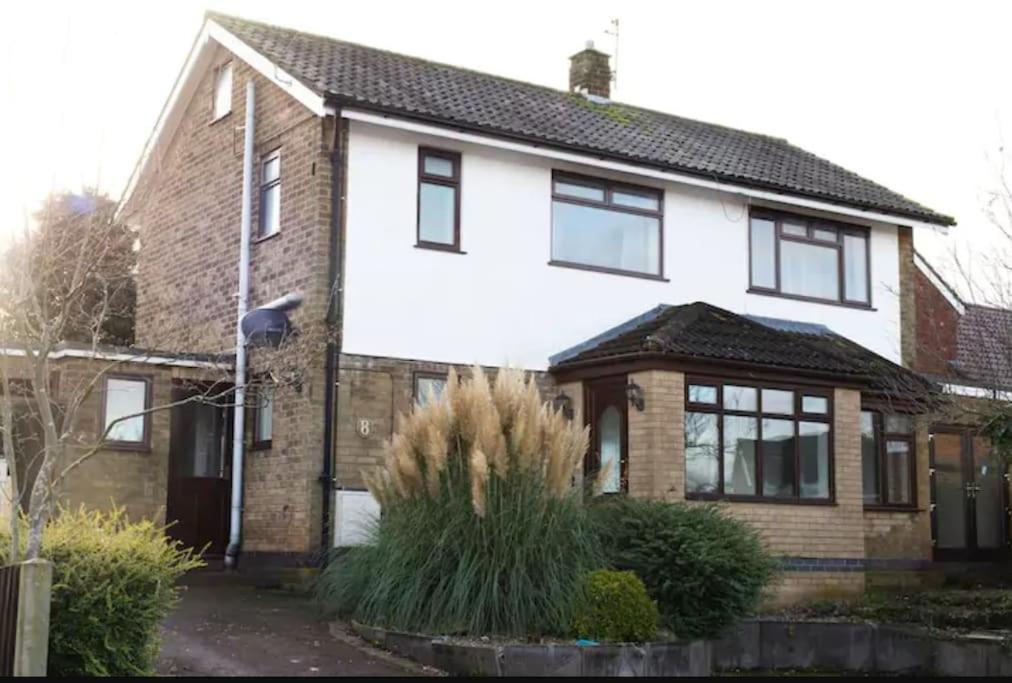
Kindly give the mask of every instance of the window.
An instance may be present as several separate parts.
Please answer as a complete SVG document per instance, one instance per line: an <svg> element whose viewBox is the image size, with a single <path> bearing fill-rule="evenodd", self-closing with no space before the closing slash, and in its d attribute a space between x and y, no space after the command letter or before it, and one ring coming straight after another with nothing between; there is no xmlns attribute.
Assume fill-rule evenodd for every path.
<svg viewBox="0 0 1012 683"><path fill-rule="evenodd" d="M685 442L686 493L687 497L715 497L809 501L829 501L832 497L832 434L831 395L828 390L737 384L690 378L686 391Z"/></svg>
<svg viewBox="0 0 1012 683"><path fill-rule="evenodd" d="M264 157L261 168L261 179L259 225L259 237L264 238L278 233L280 228L280 202L281 184L280 161L280 150L275 150Z"/></svg>
<svg viewBox="0 0 1012 683"><path fill-rule="evenodd" d="M869 235L867 228L832 223L822 220L764 211L753 211L750 220L750 283L752 291L768 292L799 298L868 306L870 302Z"/></svg>
<svg viewBox="0 0 1012 683"><path fill-rule="evenodd" d="M904 415L891 415L862 410L861 422L863 499L866 505L903 506L912 506L916 504L914 490L914 457L915 451L914 426L912 417Z"/></svg>
<svg viewBox="0 0 1012 683"><path fill-rule="evenodd" d="M102 405L102 414L100 422L104 431L106 445L115 446L148 446L149 418L144 412L150 408L150 400L149 379L129 376L110 376L105 377L105 388Z"/></svg>
<svg viewBox="0 0 1012 683"><path fill-rule="evenodd" d="M253 417L253 449L266 449L271 447L273 431L273 418L274 386L264 384L256 390Z"/></svg>
<svg viewBox="0 0 1012 683"><path fill-rule="evenodd" d="M213 120L217 120L230 113L232 104L232 98L233 72L232 63L229 62L219 66L215 74L213 97Z"/></svg>
<svg viewBox="0 0 1012 683"><path fill-rule="evenodd" d="M589 268L609 272L662 277L662 193L657 190L622 185L611 182L561 174L556 174L553 179L551 259L553 264Z"/></svg>
<svg viewBox="0 0 1012 683"><path fill-rule="evenodd" d="M460 250L460 157L458 153L422 148L419 151L419 172L417 235L417 246L422 247L456 251Z"/></svg>
<svg viewBox="0 0 1012 683"><path fill-rule="evenodd" d="M431 399L440 399L445 391L447 379L446 375L434 375L418 373L414 378L414 389L413 393L414 397L415 405L421 407L427 405Z"/></svg>

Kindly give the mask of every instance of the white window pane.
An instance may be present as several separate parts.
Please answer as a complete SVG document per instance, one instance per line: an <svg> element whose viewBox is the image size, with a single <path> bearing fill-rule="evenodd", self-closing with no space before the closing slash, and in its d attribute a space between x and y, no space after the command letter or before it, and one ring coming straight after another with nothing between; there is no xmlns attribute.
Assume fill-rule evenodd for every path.
<svg viewBox="0 0 1012 683"><path fill-rule="evenodd" d="M751 221L751 284L756 287L775 288L776 284L775 265L775 225L773 221L753 217Z"/></svg>
<svg viewBox="0 0 1012 683"><path fill-rule="evenodd" d="M659 252L660 224L657 218L626 213L556 201L553 205L553 241L552 256L554 260L656 275L660 273Z"/></svg>
<svg viewBox="0 0 1012 683"><path fill-rule="evenodd" d="M420 188L419 219L419 241L453 245L455 240L456 188L438 184L426 183L421 183Z"/></svg>
<svg viewBox="0 0 1012 683"><path fill-rule="evenodd" d="M685 459L686 493L718 493L720 461L718 439L718 415L710 413L686 413L685 422Z"/></svg>
<svg viewBox="0 0 1012 683"><path fill-rule="evenodd" d="M415 401L417 406L425 406L432 400L439 400L445 391L446 387L446 378L417 377L415 384Z"/></svg>
<svg viewBox="0 0 1012 683"><path fill-rule="evenodd" d="M762 389L762 413L792 414L794 411L794 394L792 391L769 389Z"/></svg>
<svg viewBox="0 0 1012 683"><path fill-rule="evenodd" d="M845 282L846 298L851 301L869 303L868 280L867 245L866 237L861 236L845 234L843 244L844 254Z"/></svg>
<svg viewBox="0 0 1012 683"><path fill-rule="evenodd" d="M758 410L757 391L754 387L745 387L730 385L724 385L724 408L728 410L751 411Z"/></svg>
<svg viewBox="0 0 1012 683"><path fill-rule="evenodd" d="M261 235L264 236L275 234L279 230L280 222L280 185L275 185L265 188L262 192L262 202L261 209L262 213L261 222Z"/></svg>
<svg viewBox="0 0 1012 683"><path fill-rule="evenodd" d="M813 231L813 238L818 240L832 242L837 242L837 233L835 229L824 227L816 227Z"/></svg>
<svg viewBox="0 0 1012 683"><path fill-rule="evenodd" d="M659 211L659 201L658 197L631 193L627 193L619 191L614 191L612 195L612 203L618 205L647 210L655 211Z"/></svg>
<svg viewBox="0 0 1012 683"><path fill-rule="evenodd" d="M803 223L799 223L786 221L782 223L782 232L786 235L802 237L807 237L807 225Z"/></svg>
<svg viewBox="0 0 1012 683"><path fill-rule="evenodd" d="M256 431L255 440L259 442L264 442L272 440L273 422L273 387L262 387L259 391L257 407L256 426Z"/></svg>
<svg viewBox="0 0 1012 683"><path fill-rule="evenodd" d="M219 68L215 82L214 99L214 118L218 118L225 115L231 111L232 87L232 64L229 63Z"/></svg>
<svg viewBox="0 0 1012 683"><path fill-rule="evenodd" d="M886 457L886 490L887 502L893 504L908 504L912 502L911 485L911 457L910 446L908 442L887 440L885 445Z"/></svg>
<svg viewBox="0 0 1012 683"><path fill-rule="evenodd" d="M146 408L146 382L138 380L130 380L109 378L106 384L105 409L105 423L103 427L109 430L106 439L112 441L135 442L143 442L145 417L139 414ZM113 423L119 418L126 418L119 422Z"/></svg>
<svg viewBox="0 0 1012 683"><path fill-rule="evenodd" d="M762 432L763 496L795 496L795 471L794 440L795 424L792 420L764 419L762 423Z"/></svg>
<svg viewBox="0 0 1012 683"><path fill-rule="evenodd" d="M800 497L805 498L829 498L829 437L830 429L828 423L800 422L798 426L799 434L800 482Z"/></svg>
<svg viewBox="0 0 1012 683"><path fill-rule="evenodd" d="M598 437L602 480L601 481L601 493L618 493L621 489L621 416L616 406L610 406L602 413L598 423Z"/></svg>
<svg viewBox="0 0 1012 683"><path fill-rule="evenodd" d="M425 174L450 178L454 176L453 162L451 160L441 157L427 155L424 157L423 170Z"/></svg>
<svg viewBox="0 0 1012 683"><path fill-rule="evenodd" d="M723 434L724 446L724 493L730 495L754 495L756 491L755 468L758 443L758 427L756 418L743 416L727 415L724 418L724 430Z"/></svg>
<svg viewBox="0 0 1012 683"><path fill-rule="evenodd" d="M689 385L688 400L691 402L716 405L717 401L717 387L710 385Z"/></svg>
<svg viewBox="0 0 1012 683"><path fill-rule="evenodd" d="M805 395L802 399L802 412L812 414L824 414L828 413L828 400L826 397Z"/></svg>
<svg viewBox="0 0 1012 683"><path fill-rule="evenodd" d="M862 473L863 489L863 503L868 504L880 504L882 500L879 491L879 469L878 438L875 428L875 418L873 413L864 410L861 414Z"/></svg>
<svg viewBox="0 0 1012 683"><path fill-rule="evenodd" d="M839 291L838 253L835 248L826 247L787 240L781 240L780 245L781 271L781 292L823 299L839 300Z"/></svg>
<svg viewBox="0 0 1012 683"><path fill-rule="evenodd" d="M555 191L557 194L597 201L604 201L605 193L603 189L598 187L590 186L562 181L555 181Z"/></svg>
<svg viewBox="0 0 1012 683"><path fill-rule="evenodd" d="M262 185L278 179L280 176L280 156L274 156L264 161L263 166L263 172Z"/></svg>

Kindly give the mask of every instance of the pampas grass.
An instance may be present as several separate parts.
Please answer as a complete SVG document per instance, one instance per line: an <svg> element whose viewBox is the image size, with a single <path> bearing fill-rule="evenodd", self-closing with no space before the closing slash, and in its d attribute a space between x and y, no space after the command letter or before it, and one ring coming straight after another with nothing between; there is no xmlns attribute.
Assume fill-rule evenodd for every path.
<svg viewBox="0 0 1012 683"><path fill-rule="evenodd" d="M583 575L602 566L600 545L579 492L572 485L574 472L587 449L588 432L542 402L535 381L518 370L503 369L491 383L481 368L473 368L471 376L460 381L451 371L445 393L401 419L400 428L386 450L383 466L368 476L368 485L383 507L383 516L370 530L369 543L336 557L321 576L318 592L322 602L338 612L365 622L403 630L450 634L527 636L565 633L583 593Z"/></svg>

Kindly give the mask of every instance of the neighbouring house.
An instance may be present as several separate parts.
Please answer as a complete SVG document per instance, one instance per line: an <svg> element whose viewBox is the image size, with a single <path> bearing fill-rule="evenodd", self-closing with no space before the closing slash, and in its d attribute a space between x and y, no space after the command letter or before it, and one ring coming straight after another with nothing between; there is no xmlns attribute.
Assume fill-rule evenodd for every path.
<svg viewBox="0 0 1012 683"><path fill-rule="evenodd" d="M376 465L401 413L443 386L450 367L516 365L537 374L544 396L592 429L585 472L609 466L604 492L718 503L756 525L787 566L780 598L860 593L870 570L920 569L932 562L928 428L922 395L933 387L912 371L917 341L913 231L953 225L952 219L779 139L610 101L610 58L590 45L570 57L569 90L558 90L210 12L134 171L119 213L139 234L136 337L139 345L208 355L234 351L247 83L254 83L255 165L250 289L251 307L297 290L304 298L295 325L330 324L337 335L296 387L278 391L251 411L242 482L242 566L313 564L324 550L356 542L355 521L376 511L361 474ZM227 502L227 467L218 476L194 471L184 449L169 449L163 504L183 495L193 510L220 510ZM223 529L211 523L206 540L221 548ZM192 430L221 429L211 421Z"/></svg>

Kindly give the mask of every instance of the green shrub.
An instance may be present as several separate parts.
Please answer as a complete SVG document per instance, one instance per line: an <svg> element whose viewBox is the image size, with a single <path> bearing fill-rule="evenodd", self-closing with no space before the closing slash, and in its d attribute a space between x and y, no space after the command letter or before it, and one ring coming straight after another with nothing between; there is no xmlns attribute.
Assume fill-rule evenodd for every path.
<svg viewBox="0 0 1012 683"><path fill-rule="evenodd" d="M369 543L336 556L317 584L321 603L356 620L397 629L430 633L519 636L569 633L574 609L582 597L584 574L603 565L600 548L585 505L571 485L572 472L586 449L586 433L542 403L536 386L517 371L501 370L492 388L478 369L473 379L458 383L451 375L445 395L405 417L389 448L385 466L369 485L383 506L383 517L369 531Z"/></svg>
<svg viewBox="0 0 1012 683"><path fill-rule="evenodd" d="M596 570L587 576L585 602L578 609L573 628L577 637L616 642L645 642L653 639L657 633L658 609L656 603L651 600L643 583L634 573L608 570Z"/></svg>
<svg viewBox="0 0 1012 683"><path fill-rule="evenodd" d="M176 580L186 571L203 565L201 561L166 538L163 528L148 521L130 523L121 510L104 513L80 509L76 511L61 511L44 530L41 556L53 563L53 588L51 605L48 674L52 676L121 676L152 675L157 654L159 625L177 600ZM9 552L9 538L5 529L0 540L5 554Z"/></svg>
<svg viewBox="0 0 1012 683"><path fill-rule="evenodd" d="M714 506L677 504L624 498L615 498L594 503L591 512L608 561L616 569L632 571L643 580L649 594L658 604L662 623L682 638L714 637L737 619L753 611L776 571L776 563L751 527L726 515Z"/></svg>

